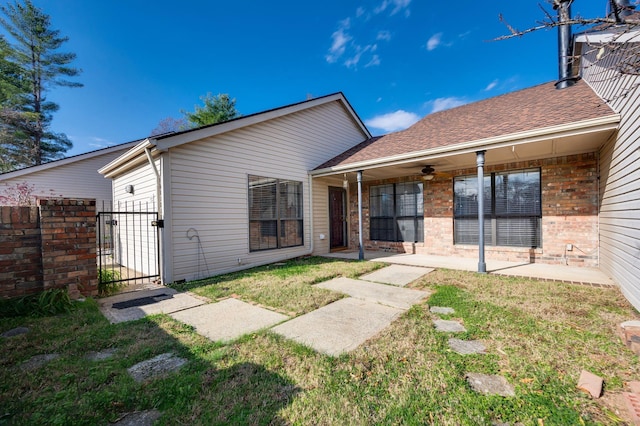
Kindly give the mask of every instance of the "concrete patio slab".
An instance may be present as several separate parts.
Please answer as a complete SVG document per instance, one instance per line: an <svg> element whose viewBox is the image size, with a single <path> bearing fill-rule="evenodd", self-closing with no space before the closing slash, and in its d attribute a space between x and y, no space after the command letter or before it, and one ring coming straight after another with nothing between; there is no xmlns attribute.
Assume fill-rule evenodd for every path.
<svg viewBox="0 0 640 426"><path fill-rule="evenodd" d="M535 263L494 271L493 273L499 275L521 277L558 281L573 283L594 285L608 287L613 286L616 284L601 271L597 269L582 267L579 268L560 265L550 265Z"/></svg>
<svg viewBox="0 0 640 426"><path fill-rule="evenodd" d="M487 272L499 275L504 275L553 281L558 281L599 286L615 286L614 282L608 276L598 269L560 265L553 265L537 263L487 260L486 265ZM452 256L444 256L413 254L398 254L383 252L365 252L364 256L366 260L395 264L433 268L440 268L476 272L478 267L478 259ZM347 259L358 259L358 252L339 252L323 255L327 257Z"/></svg>
<svg viewBox="0 0 640 426"><path fill-rule="evenodd" d="M172 318L190 325L194 327L198 333L212 340L225 342L234 340L246 334L270 327L288 319L286 315L280 314L236 299L230 298L217 303L208 304L170 314Z"/></svg>
<svg viewBox="0 0 640 426"><path fill-rule="evenodd" d="M353 350L391 324L403 311L402 309L383 305L369 301L352 298L345 298L277 326L271 330L298 343L307 345L319 352L334 356Z"/></svg>
<svg viewBox="0 0 640 426"><path fill-rule="evenodd" d="M322 288L346 294L352 297L401 309L408 309L413 305L419 302L431 293L425 291L401 288L394 286L341 277L317 284L316 287Z"/></svg>
<svg viewBox="0 0 640 426"><path fill-rule="evenodd" d="M384 268L360 277L361 280L394 285L403 287L421 277L433 271L433 268L429 268L401 265L391 265Z"/></svg>
<svg viewBox="0 0 640 426"><path fill-rule="evenodd" d="M105 317L112 323L117 323L136 320L143 318L148 315L163 313L168 314L202 305L207 303L187 293L179 293L173 289L167 287L150 290L144 290L118 294L110 297L98 299L99 308ZM122 309L117 309L113 307L114 304L144 298L152 298L157 297L158 301L154 303ZM168 298L161 295L168 295Z"/></svg>

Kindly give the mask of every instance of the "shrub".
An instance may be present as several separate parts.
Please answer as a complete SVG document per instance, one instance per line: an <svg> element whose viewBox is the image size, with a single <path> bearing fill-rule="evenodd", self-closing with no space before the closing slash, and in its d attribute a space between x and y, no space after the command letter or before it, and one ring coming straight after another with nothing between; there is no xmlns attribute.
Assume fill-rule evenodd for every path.
<svg viewBox="0 0 640 426"><path fill-rule="evenodd" d="M98 292L100 296L107 296L112 294L116 292L123 287L124 287L124 283L118 282L112 282L121 279L121 275L119 271L111 269L98 269Z"/></svg>
<svg viewBox="0 0 640 426"><path fill-rule="evenodd" d="M74 304L70 298L66 289L50 289L37 294L24 296L16 298L0 300L0 318L5 318L27 316L41 317L55 315L62 313L68 313L74 308Z"/></svg>

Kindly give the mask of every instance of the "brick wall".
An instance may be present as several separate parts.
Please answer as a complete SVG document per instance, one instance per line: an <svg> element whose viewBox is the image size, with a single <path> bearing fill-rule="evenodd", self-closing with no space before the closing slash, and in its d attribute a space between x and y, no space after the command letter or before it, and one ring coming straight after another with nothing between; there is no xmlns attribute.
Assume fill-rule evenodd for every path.
<svg viewBox="0 0 640 426"><path fill-rule="evenodd" d="M42 291L41 233L40 235L38 207L31 207L0 206L0 297L12 297Z"/></svg>
<svg viewBox="0 0 640 426"><path fill-rule="evenodd" d="M13 297L40 292L48 289L67 288L72 297L97 294L96 237L96 221L95 200L81 199L38 199L36 207L0 207L0 215L2 219L0 226L0 297Z"/></svg>
<svg viewBox="0 0 640 426"><path fill-rule="evenodd" d="M511 163L485 168L486 173L539 167L541 171L542 201L542 248L499 247L485 246L485 257L490 260L507 260L598 267L598 192L597 157L594 153L541 160ZM477 169L471 168L438 175L432 180L424 182L424 219L425 243L394 243L369 240L369 186L415 180L416 177L367 182L363 187L363 204L364 244L366 250L381 250L397 252L468 257L478 257L478 246L453 245L453 176L476 175ZM350 248L358 248L358 226L357 197L351 197L350 210ZM352 185L350 193L357 193L357 186ZM572 245L572 251L566 250L568 244Z"/></svg>

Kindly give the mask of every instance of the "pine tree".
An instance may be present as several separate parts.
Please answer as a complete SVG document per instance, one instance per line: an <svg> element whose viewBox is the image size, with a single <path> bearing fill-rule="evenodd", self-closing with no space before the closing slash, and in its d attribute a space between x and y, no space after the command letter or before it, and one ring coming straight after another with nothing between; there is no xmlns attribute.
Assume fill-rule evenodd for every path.
<svg viewBox="0 0 640 426"><path fill-rule="evenodd" d="M62 157L72 144L65 134L51 132L50 127L53 113L60 108L57 104L46 99L46 94L53 86L81 87L82 84L66 79L78 75L80 70L69 65L76 59L75 53L62 53L57 50L69 39L60 35L60 31L51 29L50 17L32 4L29 0L0 7L5 17L0 17L0 24L13 38L13 42L6 53L6 60L21 68L25 92L10 96L9 105L2 105L6 108L10 108L11 114L1 117L2 127L12 129L15 136L11 141L3 143L1 153L16 165L24 166L35 165Z"/></svg>
<svg viewBox="0 0 640 426"><path fill-rule="evenodd" d="M223 94L213 95L210 93L201 97L204 105L201 107L196 105L194 113L182 111L189 123L193 127L198 127L227 121L241 116L235 107L236 100L230 98L229 94Z"/></svg>

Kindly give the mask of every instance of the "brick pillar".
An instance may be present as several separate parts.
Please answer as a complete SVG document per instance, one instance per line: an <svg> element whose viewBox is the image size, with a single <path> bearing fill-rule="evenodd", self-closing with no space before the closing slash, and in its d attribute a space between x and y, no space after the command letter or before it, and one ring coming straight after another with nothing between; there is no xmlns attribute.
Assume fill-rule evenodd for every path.
<svg viewBox="0 0 640 426"><path fill-rule="evenodd" d="M38 211L37 207L0 206L0 298L8 298L21 296L42 291L42 278L41 245Z"/></svg>
<svg viewBox="0 0 640 426"><path fill-rule="evenodd" d="M43 289L67 288L71 297L77 297L81 294L88 296L97 294L96 235L96 203L94 199L39 199L40 221L42 245L42 251Z"/></svg>

